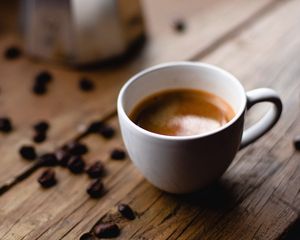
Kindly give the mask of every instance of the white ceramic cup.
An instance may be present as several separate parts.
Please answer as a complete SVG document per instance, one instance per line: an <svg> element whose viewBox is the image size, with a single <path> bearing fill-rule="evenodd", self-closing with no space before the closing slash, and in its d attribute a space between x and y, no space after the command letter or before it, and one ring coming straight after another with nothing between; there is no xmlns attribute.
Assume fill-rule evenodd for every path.
<svg viewBox="0 0 300 240"><path fill-rule="evenodd" d="M200 189L210 184L221 176L226 170L234 158L238 150L255 141L271 129L278 120L281 114L282 108L281 100L274 90L265 88L256 89L246 93L240 82L231 74L215 66L203 63L183 62L174 62L151 67L135 75L124 85L119 94L118 101L118 116L124 143L133 162L147 180L160 189L173 193L189 193ZM214 94L226 100L232 107L236 113L234 118L226 124L213 131L202 134L190 136L169 136L157 134L143 129L130 120L128 116L136 105L149 95L168 89L200 89ZM255 104L261 102L270 102L274 104L263 118L245 131L244 124L245 112Z"/></svg>

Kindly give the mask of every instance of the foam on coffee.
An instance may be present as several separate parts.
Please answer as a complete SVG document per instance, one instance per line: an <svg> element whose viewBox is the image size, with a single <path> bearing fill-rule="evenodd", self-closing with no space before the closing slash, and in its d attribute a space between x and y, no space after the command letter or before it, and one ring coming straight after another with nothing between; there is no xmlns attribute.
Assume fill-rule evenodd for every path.
<svg viewBox="0 0 300 240"><path fill-rule="evenodd" d="M233 109L225 100L218 96L205 91L192 89L177 89L173 90L168 90L156 93L146 98L139 103L130 114L130 119L138 125L146 130L163 135L176 136L188 136L201 134L212 131L222 126L231 120L235 114Z"/></svg>

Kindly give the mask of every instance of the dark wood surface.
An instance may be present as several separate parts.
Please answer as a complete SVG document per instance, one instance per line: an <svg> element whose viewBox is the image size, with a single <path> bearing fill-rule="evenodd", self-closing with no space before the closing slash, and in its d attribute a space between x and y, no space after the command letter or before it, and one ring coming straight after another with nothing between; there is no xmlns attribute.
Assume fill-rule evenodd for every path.
<svg viewBox="0 0 300 240"><path fill-rule="evenodd" d="M25 55L18 59L9 61L3 57L4 50L13 44L22 47L22 40L17 33L16 8L17 4L13 1L0 3L0 111L0 115L10 116L16 129L10 135L0 134L0 189L9 188L0 195L0 239L79 239L81 234L91 230L96 221L112 219L121 226L122 232L118 239L300 239L295 229L299 228L300 196L300 153L293 149L293 138L300 133L300 67L299 63L300 49L300 20L299 16L300 2L296 0L291 1L271 0L250 1L244 0L201 1L143 0L148 32L148 41L142 49L121 64L96 68L92 70L82 70L32 60ZM239 153L229 169L216 185L195 194L176 196L159 191L145 180L128 159L117 162L109 158L110 151L116 147L123 147L115 111L117 93L123 83L134 73L153 64L175 60L188 60L208 62L224 68L238 77L247 90L262 87L273 87L282 97L284 108L281 120L268 134ZM54 150L66 142L79 136L82 128L94 119L104 119L118 130L113 140L107 140L95 135L84 136L81 140L91 148L85 160L90 163L100 158L105 164L107 173L103 181L107 190L105 195L98 200L90 199L85 191L90 181L85 175L76 176L61 168L55 168L59 185L47 190L41 189L36 180L43 169L35 169L33 163L21 159L17 152L22 144L32 143L32 124L41 119L47 119L51 124L48 141L37 146L38 153ZM34 76L45 68L55 75L47 95L38 97L30 93ZM120 202L128 203L139 213L135 221L125 221L119 218L115 206ZM78 79L83 76L91 77L97 86L94 92L82 93L78 88ZM248 112L247 125L256 121L265 111L268 106L261 105ZM187 26L186 32L176 33L171 26L176 19L185 19ZM31 169L32 173L19 182L18 178Z"/></svg>

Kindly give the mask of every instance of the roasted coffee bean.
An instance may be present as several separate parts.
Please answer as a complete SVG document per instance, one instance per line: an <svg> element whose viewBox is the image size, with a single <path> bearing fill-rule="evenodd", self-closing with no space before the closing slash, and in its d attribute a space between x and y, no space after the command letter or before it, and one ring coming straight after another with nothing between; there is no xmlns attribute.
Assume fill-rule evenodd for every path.
<svg viewBox="0 0 300 240"><path fill-rule="evenodd" d="M49 72L45 70L46 71L42 71L36 75L35 80L35 84L40 85L44 85L44 86L50 82L51 82L53 78L50 72Z"/></svg>
<svg viewBox="0 0 300 240"><path fill-rule="evenodd" d="M49 188L55 185L57 182L55 175L55 172L53 170L49 169L48 169L44 171L38 179L38 181L43 188Z"/></svg>
<svg viewBox="0 0 300 240"><path fill-rule="evenodd" d="M36 132L46 132L49 128L49 124L45 121L41 121L37 123L33 126L33 127Z"/></svg>
<svg viewBox="0 0 300 240"><path fill-rule="evenodd" d="M134 220L135 219L135 215L133 211L130 207L130 206L126 204L122 204L122 203L118 205L118 210L122 215L124 217L130 220Z"/></svg>
<svg viewBox="0 0 300 240"><path fill-rule="evenodd" d="M114 238L119 236L120 234L120 230L117 224L113 223L99 223L101 224L97 224L94 228L95 235L99 238Z"/></svg>
<svg viewBox="0 0 300 240"><path fill-rule="evenodd" d="M5 117L1 117L3 118L0 118L0 132L7 133L11 132L13 129L10 119Z"/></svg>
<svg viewBox="0 0 300 240"><path fill-rule="evenodd" d="M94 198L98 198L102 196L104 188L102 181L99 179L95 179L97 180L92 181L88 188L87 187L87 192L90 196L90 197Z"/></svg>
<svg viewBox="0 0 300 240"><path fill-rule="evenodd" d="M102 163L100 162L102 161L97 161L92 164L92 165L88 167L87 171L86 171L90 178L98 178L102 176L103 175L104 167Z"/></svg>
<svg viewBox="0 0 300 240"><path fill-rule="evenodd" d="M182 33L183 32L186 30L186 25L184 21L182 20L178 20L174 22L174 27L175 31Z"/></svg>
<svg viewBox="0 0 300 240"><path fill-rule="evenodd" d="M71 155L68 151L63 149L59 149L55 154L59 165L65 167L69 166L68 165L68 162L71 157Z"/></svg>
<svg viewBox="0 0 300 240"><path fill-rule="evenodd" d="M68 162L68 167L71 172L75 174L78 174L83 172L85 167L85 163L81 156L73 156L73 158L72 156Z"/></svg>
<svg viewBox="0 0 300 240"><path fill-rule="evenodd" d="M9 60L12 60L17 58L21 56L21 51L18 47L14 46L12 46L7 49L6 50L4 53L5 58Z"/></svg>
<svg viewBox="0 0 300 240"><path fill-rule="evenodd" d="M42 166L56 166L58 163L58 161L55 154L51 153L46 153L39 157L39 164Z"/></svg>
<svg viewBox="0 0 300 240"><path fill-rule="evenodd" d="M90 133L95 133L99 132L102 127L104 123L101 121L95 121L91 123L87 129L87 132Z"/></svg>
<svg viewBox="0 0 300 240"><path fill-rule="evenodd" d="M45 132L39 132L35 133L35 134L33 138L33 141L36 143L41 143L45 141L47 136Z"/></svg>
<svg viewBox="0 0 300 240"><path fill-rule="evenodd" d="M93 90L95 86L94 87L94 83L91 80L86 78L82 78L81 80L80 78L79 85L80 89L83 91L89 91Z"/></svg>
<svg viewBox="0 0 300 240"><path fill-rule="evenodd" d="M93 235L90 233L83 233L85 234L81 235L80 240L94 240L95 239Z"/></svg>
<svg viewBox="0 0 300 240"><path fill-rule="evenodd" d="M300 134L298 137L297 135L294 139L294 146L296 150L300 150Z"/></svg>
<svg viewBox="0 0 300 240"><path fill-rule="evenodd" d="M36 84L36 82L33 86L32 90L34 94L35 93L37 95L44 95L47 91L47 89L46 85L40 84Z"/></svg>
<svg viewBox="0 0 300 240"><path fill-rule="evenodd" d="M103 125L99 130L99 134L103 136L105 138L109 139L113 137L115 133L114 127L113 129L112 127L107 125Z"/></svg>
<svg viewBox="0 0 300 240"><path fill-rule="evenodd" d="M70 153L71 154L77 156L85 154L88 152L88 149L86 145L79 142L73 141L74 142L70 142L67 146Z"/></svg>
<svg viewBox="0 0 300 240"><path fill-rule="evenodd" d="M124 151L120 149L114 149L111 153L111 159L120 160L124 159L126 156L126 155L125 151Z"/></svg>
<svg viewBox="0 0 300 240"><path fill-rule="evenodd" d="M36 159L37 155L36 156L36 152L34 148L35 147L29 146L22 146L19 151L19 152L22 157L23 158L28 160L32 160Z"/></svg>

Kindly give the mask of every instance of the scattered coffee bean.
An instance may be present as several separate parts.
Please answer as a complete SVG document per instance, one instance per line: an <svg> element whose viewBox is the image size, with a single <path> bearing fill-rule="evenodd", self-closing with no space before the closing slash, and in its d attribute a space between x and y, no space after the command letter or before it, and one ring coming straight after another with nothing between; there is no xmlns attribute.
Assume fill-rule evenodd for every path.
<svg viewBox="0 0 300 240"><path fill-rule="evenodd" d="M124 151L120 149L114 149L111 153L111 159L120 160L124 159L126 156L126 155L125 151Z"/></svg>
<svg viewBox="0 0 300 240"><path fill-rule="evenodd" d="M104 138L109 139L113 137L115 133L114 127L113 129L112 127L107 125L103 125L99 130L99 134L103 136Z"/></svg>
<svg viewBox="0 0 300 240"><path fill-rule="evenodd" d="M118 210L122 215L124 217L130 220L134 220L135 219L135 215L133 211L130 207L130 206L126 204L122 204L122 203L118 205Z"/></svg>
<svg viewBox="0 0 300 240"><path fill-rule="evenodd" d="M0 132L7 133L11 132L13 129L10 119L5 117L1 117L3 118L0 118Z"/></svg>
<svg viewBox="0 0 300 240"><path fill-rule="evenodd" d="M55 185L57 182L55 175L55 172L53 170L49 169L48 169L44 171L38 179L38 181L43 188L49 188Z"/></svg>
<svg viewBox="0 0 300 240"><path fill-rule="evenodd" d="M45 121L41 121L37 123L33 126L33 127L36 132L46 132L49 128L49 124Z"/></svg>
<svg viewBox="0 0 300 240"><path fill-rule="evenodd" d="M94 240L95 239L93 235L90 233L83 233L85 234L81 235L80 240Z"/></svg>
<svg viewBox="0 0 300 240"><path fill-rule="evenodd" d="M52 75L47 71L42 71L36 75L35 80L33 87L33 92L38 95L42 95L46 93L47 91L47 85L52 79Z"/></svg>
<svg viewBox="0 0 300 240"><path fill-rule="evenodd" d="M103 175L104 167L102 163L100 162L102 161L97 161L92 164L92 165L88 167L87 171L86 171L90 178L98 178L102 176Z"/></svg>
<svg viewBox="0 0 300 240"><path fill-rule="evenodd" d="M58 163L58 161L55 154L51 153L46 153L39 157L39 164L42 166L56 166Z"/></svg>
<svg viewBox="0 0 300 240"><path fill-rule="evenodd" d="M91 123L87 129L87 132L90 133L95 133L99 132L102 127L104 123L101 121L95 121Z"/></svg>
<svg viewBox="0 0 300 240"><path fill-rule="evenodd" d="M42 71L36 75L35 80L35 84L40 85L44 85L44 86L50 82L51 82L53 78L50 72L46 71Z"/></svg>
<svg viewBox="0 0 300 240"><path fill-rule="evenodd" d="M41 143L45 141L47 136L45 132L39 132L35 133L35 134L33 138L33 141L36 143Z"/></svg>
<svg viewBox="0 0 300 240"><path fill-rule="evenodd" d="M87 193L91 196L90 197L94 198L98 198L102 196L104 188L102 181L99 179L95 179L97 180L92 181L90 185L87 189Z"/></svg>
<svg viewBox="0 0 300 240"><path fill-rule="evenodd" d="M95 235L99 238L114 238L119 236L120 234L120 230L117 224L113 223L99 223L101 224L97 224L94 228Z"/></svg>
<svg viewBox="0 0 300 240"><path fill-rule="evenodd" d="M23 158L28 160L32 160L36 159L37 155L36 156L36 152L34 148L35 147L29 146L22 146L19 151L19 152L22 157Z"/></svg>
<svg viewBox="0 0 300 240"><path fill-rule="evenodd" d="M76 141L71 141L73 142L70 142L67 146L70 153L71 154L77 156L85 154L88 152L88 149L86 145Z"/></svg>
<svg viewBox="0 0 300 240"><path fill-rule="evenodd" d="M85 167L85 163L81 156L73 156L73 158L72 156L68 162L68 167L71 172L75 174L78 174L83 172Z"/></svg>
<svg viewBox="0 0 300 240"><path fill-rule="evenodd" d="M296 150L300 150L300 135L298 136L296 136L294 140L294 146Z"/></svg>
<svg viewBox="0 0 300 240"><path fill-rule="evenodd" d="M184 21L182 20L177 20L176 22L175 20L174 27L175 31L182 33L183 32L186 30L186 25Z"/></svg>
<svg viewBox="0 0 300 240"><path fill-rule="evenodd" d="M80 89L83 91L89 91L93 90L95 86L94 87L94 83L91 80L86 78L82 78L81 80L80 78L79 85Z"/></svg>
<svg viewBox="0 0 300 240"><path fill-rule="evenodd" d="M17 58L21 56L21 50L19 48L15 46L12 46L7 49L6 50L4 54L5 58L9 60L12 60Z"/></svg>
<svg viewBox="0 0 300 240"><path fill-rule="evenodd" d="M55 154L59 165L65 167L69 166L68 165L68 162L71 157L71 154L67 151L63 149L59 149Z"/></svg>
<svg viewBox="0 0 300 240"><path fill-rule="evenodd" d="M34 84L32 91L37 95L44 95L47 91L47 87L45 85L39 84Z"/></svg>

